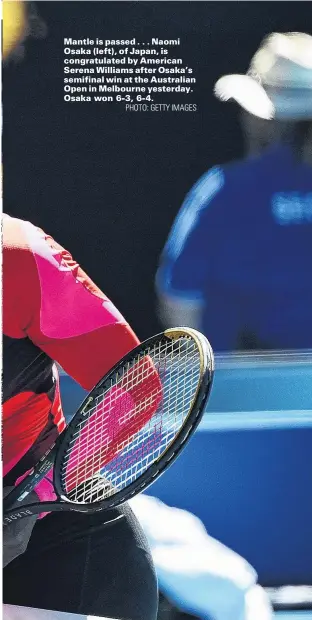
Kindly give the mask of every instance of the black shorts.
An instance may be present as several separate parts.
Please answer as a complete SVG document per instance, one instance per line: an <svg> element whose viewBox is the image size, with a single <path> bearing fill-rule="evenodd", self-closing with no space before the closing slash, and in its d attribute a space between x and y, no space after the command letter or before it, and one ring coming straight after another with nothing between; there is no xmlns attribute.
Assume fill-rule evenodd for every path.
<svg viewBox="0 0 312 620"><path fill-rule="evenodd" d="M3 572L3 602L9 604L62 611L72 613L118 618L129 620L156 620L158 600L157 583L154 567L145 535L129 506L125 505L112 510L88 516L74 512L52 513L36 523L26 552L8 565ZM122 516L114 523L105 526L106 521Z"/></svg>

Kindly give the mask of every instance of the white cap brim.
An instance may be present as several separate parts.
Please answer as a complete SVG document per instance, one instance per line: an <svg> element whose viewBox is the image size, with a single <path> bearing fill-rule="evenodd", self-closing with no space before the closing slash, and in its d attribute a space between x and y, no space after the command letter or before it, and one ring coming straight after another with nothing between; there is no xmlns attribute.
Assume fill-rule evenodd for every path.
<svg viewBox="0 0 312 620"><path fill-rule="evenodd" d="M262 85L250 76L246 75L233 74L221 77L216 83L214 91L216 96L223 101L234 100L243 108L251 114L258 117L269 120L274 119L299 121L298 120L312 120L312 89L303 88L293 89L275 89L268 86L266 91Z"/></svg>
<svg viewBox="0 0 312 620"><path fill-rule="evenodd" d="M256 116L266 119L273 119L275 111L274 106L263 88L259 83L249 76L234 74L221 77L217 82L214 90L215 94L220 100L225 101L233 99L242 107L250 113Z"/></svg>

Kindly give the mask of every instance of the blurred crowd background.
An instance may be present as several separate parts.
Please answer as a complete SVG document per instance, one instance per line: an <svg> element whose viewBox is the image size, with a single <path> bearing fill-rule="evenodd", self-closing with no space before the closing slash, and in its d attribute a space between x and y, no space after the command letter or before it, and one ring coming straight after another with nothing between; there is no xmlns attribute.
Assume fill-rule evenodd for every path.
<svg viewBox="0 0 312 620"><path fill-rule="evenodd" d="M31 5L30 36L5 66L3 76L3 152L5 209L10 214L33 221L59 240L122 311L142 339L159 330L163 324L186 322L201 326L211 340L215 350L312 348L312 329L308 330L312 297L310 272L311 266L312 185L307 150L310 123L303 117L298 131L293 132L293 123L263 120L247 112L243 116L241 104L224 104L214 93L215 84L224 74L245 74L265 37L273 32L312 32L312 15L309 2L268 3L198 2L40 2ZM113 39L117 32L120 37L182 39L179 54L193 69L198 81L191 101L199 106L196 113L126 113L123 105L66 103L63 99L63 37L82 38L103 35ZM175 228L163 253L169 233L192 186L212 168L222 173L213 175L212 185L225 182L224 190L213 189L216 194L211 209L206 206L211 200L211 182L203 189L200 203L189 200L184 218L182 242L187 250L174 257L171 252ZM258 153L272 141L280 140L281 134L284 141L299 143L297 154L300 163L291 161L285 153L273 154L259 167L246 164L224 168L224 164ZM287 67L282 67L290 87L302 87ZM193 240L189 234L197 217L201 234ZM307 60L305 80L309 70L311 90L311 56ZM201 221L201 212L210 213L206 223ZM160 264L156 288L155 277Z"/></svg>

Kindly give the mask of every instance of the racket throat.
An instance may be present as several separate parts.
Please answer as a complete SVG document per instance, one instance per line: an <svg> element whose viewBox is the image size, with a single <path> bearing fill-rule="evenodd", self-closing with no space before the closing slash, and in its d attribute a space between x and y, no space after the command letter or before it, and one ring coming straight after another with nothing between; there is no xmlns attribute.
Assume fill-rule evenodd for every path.
<svg viewBox="0 0 312 620"><path fill-rule="evenodd" d="M5 512L16 506L17 509L20 503L24 501L27 496L33 491L40 482L48 473L50 471L54 464L57 447L56 443L40 460L34 469L4 498L3 505L3 511Z"/></svg>

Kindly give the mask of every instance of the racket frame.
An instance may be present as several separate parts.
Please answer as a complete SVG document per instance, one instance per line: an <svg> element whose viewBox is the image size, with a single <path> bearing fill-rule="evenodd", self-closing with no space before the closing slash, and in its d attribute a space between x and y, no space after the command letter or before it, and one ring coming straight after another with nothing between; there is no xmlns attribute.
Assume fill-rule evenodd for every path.
<svg viewBox="0 0 312 620"><path fill-rule="evenodd" d="M26 510L28 515L54 511L66 511L70 510L83 513L93 513L118 506L149 487L161 475L172 465L185 447L189 437L197 428L205 411L205 407L211 390L214 374L214 358L212 349L207 339L199 332L191 328L180 327L168 329L146 340L134 348L117 363L112 368L94 387L84 400L71 420L54 445L40 460L32 472L4 499L3 510L3 517L4 523L9 523L17 518L23 517ZM152 464L134 481L116 493L112 496L98 502L83 504L73 502L67 498L63 491L60 474L63 459L73 435L73 431L92 407L99 391L101 393L106 383L111 387L110 380L118 374L122 377L124 366L132 360L137 363L136 357L145 357L150 347L157 342L165 339L176 340L181 337L190 337L196 342L200 357L200 376L196 390L189 408L189 413L180 430L157 460ZM39 481L35 476L36 472L45 460L50 460L49 471L54 463L53 482L58 501L35 503L19 508L12 508L14 501L22 501L25 496L26 485L29 493ZM23 489L23 497L17 492ZM40 479L46 475L46 470ZM13 503L11 500L14 492L14 497Z"/></svg>

